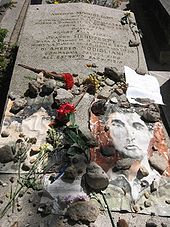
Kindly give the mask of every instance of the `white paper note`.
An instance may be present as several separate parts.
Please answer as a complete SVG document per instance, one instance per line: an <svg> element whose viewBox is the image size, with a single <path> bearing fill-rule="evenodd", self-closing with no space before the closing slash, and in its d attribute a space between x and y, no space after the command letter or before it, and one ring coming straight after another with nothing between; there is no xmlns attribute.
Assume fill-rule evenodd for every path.
<svg viewBox="0 0 170 227"><path fill-rule="evenodd" d="M162 98L160 91L160 87L157 79L153 76L147 74L143 75L140 75L138 74L133 70L127 66L125 66L125 74L126 82L128 85L126 95L130 103L140 103L135 100L136 98L147 99L153 100L153 103L160 104L164 104Z"/></svg>

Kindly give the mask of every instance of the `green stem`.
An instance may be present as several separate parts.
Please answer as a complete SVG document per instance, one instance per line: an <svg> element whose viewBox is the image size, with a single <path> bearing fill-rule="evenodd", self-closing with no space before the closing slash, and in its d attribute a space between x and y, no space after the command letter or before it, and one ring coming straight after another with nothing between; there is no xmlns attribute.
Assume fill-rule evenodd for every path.
<svg viewBox="0 0 170 227"><path fill-rule="evenodd" d="M13 195L12 197L3 210L0 215L0 218L2 218L11 206L16 197L23 187L22 185Z"/></svg>
<svg viewBox="0 0 170 227"><path fill-rule="evenodd" d="M109 206L105 197L104 193L102 191L99 193L101 193L104 201L106 205L107 209L111 222L112 226L115 227L115 225L113 221L113 218L111 212L109 208Z"/></svg>

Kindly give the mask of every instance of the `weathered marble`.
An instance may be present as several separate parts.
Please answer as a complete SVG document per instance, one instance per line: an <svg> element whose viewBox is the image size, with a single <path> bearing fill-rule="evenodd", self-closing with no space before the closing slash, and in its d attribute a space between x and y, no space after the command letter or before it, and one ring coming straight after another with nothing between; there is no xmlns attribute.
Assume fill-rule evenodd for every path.
<svg viewBox="0 0 170 227"><path fill-rule="evenodd" d="M25 76L33 78L35 74L18 66L18 63L29 65L29 66L59 72L69 72L79 74L79 77L84 77L89 74L92 70L84 66L88 63L94 63L98 66L97 70L104 71L104 67L116 67L119 71L123 70L124 64L134 69L138 68L138 63L142 67L146 68L144 57L141 45L138 47L139 51L139 56L140 62L138 62L138 52L136 47L129 47L129 41L134 39L134 35L131 30L128 24L122 25L120 21L125 15L123 11L113 9L84 3L65 3L67 4L51 5L46 5L30 6L27 15L15 66L11 84L10 91L13 91L18 94L22 94L26 90L29 80L25 78ZM136 32L136 39L140 41L138 34ZM137 26L134 26L133 30L137 30ZM133 14L132 17L134 21Z"/></svg>

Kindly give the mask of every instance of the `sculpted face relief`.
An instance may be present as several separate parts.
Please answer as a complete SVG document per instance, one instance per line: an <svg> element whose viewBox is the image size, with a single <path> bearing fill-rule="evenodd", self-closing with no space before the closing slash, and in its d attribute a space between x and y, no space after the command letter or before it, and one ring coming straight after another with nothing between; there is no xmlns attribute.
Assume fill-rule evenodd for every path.
<svg viewBox="0 0 170 227"><path fill-rule="evenodd" d="M148 129L145 123L141 120L139 115L136 113L120 113L116 112L111 114L110 115L107 123L109 127L111 137L116 150L121 153L124 157L128 157L141 160L147 153L147 151L151 137L151 134Z"/></svg>

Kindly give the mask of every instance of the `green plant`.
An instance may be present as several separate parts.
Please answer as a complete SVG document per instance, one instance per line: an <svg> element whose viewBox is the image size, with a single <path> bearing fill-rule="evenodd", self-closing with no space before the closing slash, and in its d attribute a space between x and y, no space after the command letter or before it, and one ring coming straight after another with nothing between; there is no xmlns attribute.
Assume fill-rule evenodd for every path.
<svg viewBox="0 0 170 227"><path fill-rule="evenodd" d="M8 32L8 30L6 29L0 28L0 53L2 53L5 48L4 40Z"/></svg>

